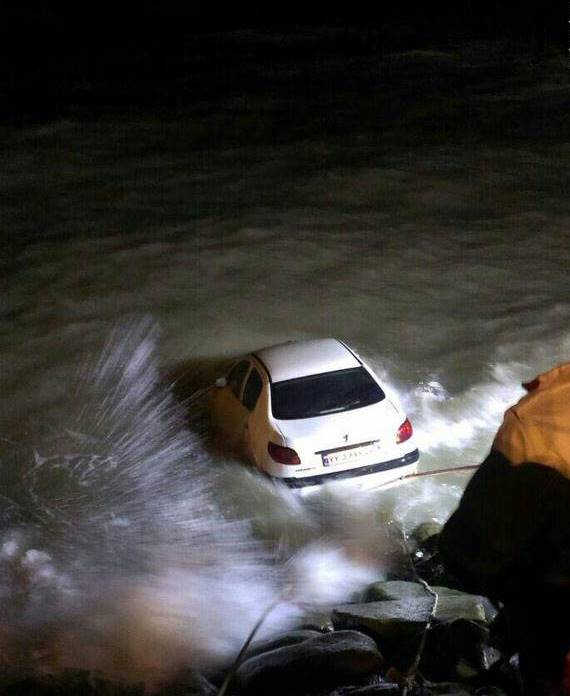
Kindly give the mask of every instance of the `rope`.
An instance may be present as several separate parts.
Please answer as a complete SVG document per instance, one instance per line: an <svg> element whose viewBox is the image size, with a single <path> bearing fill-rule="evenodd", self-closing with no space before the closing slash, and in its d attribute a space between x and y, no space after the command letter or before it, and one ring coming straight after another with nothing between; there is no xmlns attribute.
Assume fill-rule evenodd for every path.
<svg viewBox="0 0 570 696"><path fill-rule="evenodd" d="M420 639L414 659L405 674L402 689L401 696L408 696L410 691L416 684L416 679L426 643L428 633L436 616L439 600L439 594L419 575L411 558L411 553L404 533L400 527L402 544L407 554L410 566L415 579L433 599L432 605Z"/></svg>
<svg viewBox="0 0 570 696"><path fill-rule="evenodd" d="M432 606L426 622L414 660L406 672L401 696L408 696L410 690L414 685L430 628L436 615L439 599L439 595L417 572L411 560L410 562L414 576L417 581L433 599ZM274 608L283 601L285 597L281 596L266 607L245 641L240 650L217 693L217 696L224 696L243 660L248 648L256 634ZM452 467L425 472L420 472L402 477L401 482L416 478L428 476L435 476L450 473L477 469L479 465L468 465L460 467ZM410 560L411 554L405 537L402 532L402 542ZM199 390L190 397L191 401L202 395ZM377 487L382 488L388 485L393 485L393 481Z"/></svg>
<svg viewBox="0 0 570 696"><path fill-rule="evenodd" d="M439 599L438 593L423 579L415 572L416 580L423 586L426 591L433 599L433 603L424 628L416 654L412 663L408 669L405 676L402 692L402 696L407 696L410 688L413 688L418 670L425 647L429 630L430 630L436 615Z"/></svg>
<svg viewBox="0 0 570 696"><path fill-rule="evenodd" d="M474 470L479 468L479 464L474 465L467 465L459 467L451 467L435 470L423 472L420 472L403 477L403 479L418 478L427 476L438 475L457 472L470 470Z"/></svg>
<svg viewBox="0 0 570 696"><path fill-rule="evenodd" d="M436 615L439 601L439 595L418 573L411 559L411 553L404 534L402 531L402 543L410 561L410 565L415 579L433 599L432 605L413 661L405 674L402 692L402 696L407 696L415 685L419 667L425 647L428 633L431 628ZM477 469L480 465L468 465L460 467L451 467L425 472L420 472L402 477L400 481L406 481L412 479ZM380 489L385 486L393 484L393 482L389 482L378 487Z"/></svg>
<svg viewBox="0 0 570 696"><path fill-rule="evenodd" d="M467 466L445 468L431 471L422 472L418 472L414 474L410 474L403 476L398 479L381 484L374 488L374 490L379 490L383 488L396 485L413 479L452 473L478 469L480 465L465 465Z"/></svg>

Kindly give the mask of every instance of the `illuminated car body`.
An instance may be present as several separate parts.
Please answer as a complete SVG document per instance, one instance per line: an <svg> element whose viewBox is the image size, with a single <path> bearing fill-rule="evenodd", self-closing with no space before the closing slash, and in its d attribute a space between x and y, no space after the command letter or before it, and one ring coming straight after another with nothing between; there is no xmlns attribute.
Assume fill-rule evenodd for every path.
<svg viewBox="0 0 570 696"><path fill-rule="evenodd" d="M225 377L217 380L211 403L213 425L226 444L243 454L250 463L269 476L280 480L294 488L313 486L337 479L363 479L373 477L376 484L386 483L415 473L419 456L411 425L394 395L389 393L374 373L354 351L338 339L328 338L284 343L254 352L236 363Z"/></svg>

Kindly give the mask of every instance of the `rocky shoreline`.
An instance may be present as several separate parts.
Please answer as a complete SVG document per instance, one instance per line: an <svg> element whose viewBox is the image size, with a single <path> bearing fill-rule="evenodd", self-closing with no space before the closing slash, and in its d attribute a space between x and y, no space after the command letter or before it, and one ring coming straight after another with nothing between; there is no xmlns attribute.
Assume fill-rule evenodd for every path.
<svg viewBox="0 0 570 696"><path fill-rule="evenodd" d="M502 696L517 696L522 692L517 663L500 652L501 637L495 621L497 609L488 598L467 594L451 587L437 558L437 530L431 525L421 525L412 536L412 577L390 579L370 585L353 602L334 607L327 621L320 625L306 625L264 641L254 641L235 662L220 673L204 675L193 671L180 676L175 683L163 687L157 692L162 696L373 696L390 694L406 696ZM116 684L82 671L72 671L61 676L15 682L4 691L9 696L64 696L75 694L94 696L139 696L145 693L145 684Z"/></svg>

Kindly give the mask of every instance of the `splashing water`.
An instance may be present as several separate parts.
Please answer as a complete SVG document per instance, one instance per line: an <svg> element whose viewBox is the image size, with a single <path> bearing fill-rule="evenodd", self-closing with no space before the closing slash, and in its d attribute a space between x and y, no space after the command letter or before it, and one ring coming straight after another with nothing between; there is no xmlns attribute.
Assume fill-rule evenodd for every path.
<svg viewBox="0 0 570 696"><path fill-rule="evenodd" d="M6 680L25 674L81 668L132 681L161 682L187 667L214 668L232 658L265 608L279 601L262 628L265 635L293 624L323 606L346 600L355 591L404 561L392 525L408 531L429 518L443 523L461 494L465 478L415 481L402 489L347 496L333 486L306 500L209 451L207 439L190 430L187 424L199 421L178 402L162 381L156 351L159 330L149 319L117 326L97 358L90 361L46 427L30 439L33 448L3 441L0 552L0 653ZM539 347L526 357L524 345L493 363L482 380L454 394L435 376L428 376L406 391L377 361L372 363L384 381L396 391L414 420L422 453L422 468L477 462L504 408L520 395L520 381L530 376L531 365L549 364L566 353L569 343L565 334L546 351Z"/></svg>
<svg viewBox="0 0 570 696"><path fill-rule="evenodd" d="M411 386L395 383L393 377L379 359L371 362L383 381L399 398L412 420L419 448L422 455L421 468L426 471L444 467L449 468L478 464L490 449L494 436L503 418L504 412L525 394L521 384L555 365L566 361L570 346L570 335L564 333L540 345L506 345L498 350L496 358L484 367L483 376L455 392L448 388L441 377L429 373Z"/></svg>
<svg viewBox="0 0 570 696"><path fill-rule="evenodd" d="M232 657L266 606L283 596L285 600L271 613L264 630L270 632L299 620L303 607L342 600L358 587L381 577L384 548L368 522L374 515L372 506L344 508L339 499L321 497L310 509L291 495L215 458L185 425L186 414L161 381L155 351L157 328L148 320L116 328L97 361L84 371L77 387L69 390L67 408L56 416L60 426L45 434L32 451L24 448L9 450L2 464L8 496L1 500L4 523L0 540L0 604L4 618L0 632L0 653L8 673L50 672L75 666L127 679L159 680L185 667L212 665ZM252 495L265 497L269 506L282 506L287 535L273 516L275 528L262 540L252 534L252 520L231 514L227 488L242 484L248 476ZM297 517L297 539L289 518Z"/></svg>
<svg viewBox="0 0 570 696"><path fill-rule="evenodd" d="M331 488L306 502L211 453L197 428L202 421L185 412L159 381L155 327L149 322L118 326L101 355L91 359L77 384L69 375L111 324L150 308L164 328L160 350L192 375L232 356L287 339L337 336L356 346L400 396L413 423L422 452L422 471L478 463L490 446L504 409L520 396L520 383L568 358L570 348L567 258L569 207L565 178L570 152L560 106L569 94L567 65L555 54L538 63L526 53L503 65L508 50L481 44L458 52L411 52L383 61L358 59L371 87L356 95L352 79L335 91L336 116L327 97L323 114L302 98L275 102L275 73L269 72L270 94L230 102L215 119L194 112L158 120L143 113L93 122L75 119L5 132L0 170L4 289L0 297L0 386L5 405L0 411L0 657L3 675L83 666L138 680L190 665L211 665L232 655L265 608L290 587L289 601L279 604L264 626L269 632L297 620L304 602L332 601L391 567L390 521L408 530L428 518L443 521L459 497L465 475L423 479L368 497L336 495ZM306 73L295 57L287 74ZM460 74L465 76L465 93L453 88ZM337 61L325 73L336 85ZM302 128L288 117L302 112Z"/></svg>

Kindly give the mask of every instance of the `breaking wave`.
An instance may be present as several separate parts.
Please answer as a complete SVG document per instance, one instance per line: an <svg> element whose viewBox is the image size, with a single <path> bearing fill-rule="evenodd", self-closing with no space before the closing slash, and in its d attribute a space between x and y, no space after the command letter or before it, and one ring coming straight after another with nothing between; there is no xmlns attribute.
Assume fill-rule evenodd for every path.
<svg viewBox="0 0 570 696"><path fill-rule="evenodd" d="M82 668L124 679L161 680L188 666L210 667L233 656L265 608L278 601L264 626L267 633L291 624L313 607L344 599L355 589L382 576L390 536L370 527L374 507L344 508L339 499L327 495L305 507L293 496L208 452L207 441L187 429L187 414L161 380L156 353L157 327L146 320L116 327L99 356L83 372L55 426L32 447L7 447L1 466L7 493L0 501L3 524L0 540L0 603L4 618L0 632L0 652L8 675ZM256 529L255 515L235 508L250 495L283 514L273 514L271 531Z"/></svg>

